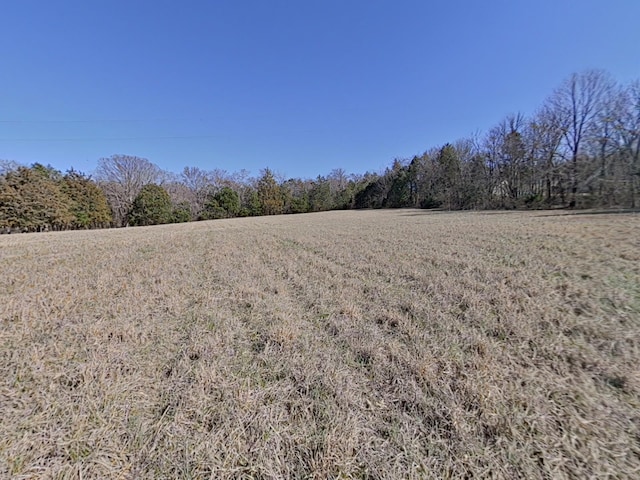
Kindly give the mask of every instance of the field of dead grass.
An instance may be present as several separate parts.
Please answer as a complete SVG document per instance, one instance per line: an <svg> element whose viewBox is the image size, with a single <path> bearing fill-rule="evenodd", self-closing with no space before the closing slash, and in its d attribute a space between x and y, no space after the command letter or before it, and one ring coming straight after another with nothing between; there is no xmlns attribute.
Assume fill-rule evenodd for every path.
<svg viewBox="0 0 640 480"><path fill-rule="evenodd" d="M0 476L7 478L470 478L639 478L640 462L640 215L579 215L531 213L455 213L388 211L334 212L99 231L0 236Z"/></svg>

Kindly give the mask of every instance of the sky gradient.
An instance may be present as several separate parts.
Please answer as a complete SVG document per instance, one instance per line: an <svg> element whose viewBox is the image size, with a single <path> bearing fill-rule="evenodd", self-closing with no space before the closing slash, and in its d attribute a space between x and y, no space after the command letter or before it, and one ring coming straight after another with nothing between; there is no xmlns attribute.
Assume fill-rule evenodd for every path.
<svg viewBox="0 0 640 480"><path fill-rule="evenodd" d="M245 0L230 1L62 0L58 1L4 0L0 17L0 158L26 164L36 162L93 173L99 158L120 154L143 156L168 171L179 172L187 165L205 169L250 170L254 175L267 166L284 176L311 178L339 167L353 173L382 170L396 158L409 158L428 149L490 128L509 113L532 114L568 74L591 68L605 69L622 84L640 78L640 1L549 0L441 1L323 1Z"/></svg>

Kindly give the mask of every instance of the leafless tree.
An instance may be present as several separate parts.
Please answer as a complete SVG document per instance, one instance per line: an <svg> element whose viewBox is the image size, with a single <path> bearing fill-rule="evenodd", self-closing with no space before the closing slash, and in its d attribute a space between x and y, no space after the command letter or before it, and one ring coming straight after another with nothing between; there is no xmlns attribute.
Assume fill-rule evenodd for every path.
<svg viewBox="0 0 640 480"><path fill-rule="evenodd" d="M108 199L112 209L116 226L126 226L128 213L135 198L145 185L153 183L161 183L163 176L162 170L156 165L144 158L126 155L115 155L99 160L95 176Z"/></svg>
<svg viewBox="0 0 640 480"><path fill-rule="evenodd" d="M522 178L525 165L525 158L524 129L526 124L524 116L519 113L514 115L509 115L488 132L484 141L484 148L488 166L494 181L493 194L501 199L504 207L506 198L512 203L518 200L523 191Z"/></svg>
<svg viewBox="0 0 640 480"><path fill-rule="evenodd" d="M206 188L211 182L210 177L207 172L197 167L185 167L182 172L180 176L181 180L185 185L186 187L195 192L199 191Z"/></svg>
<svg viewBox="0 0 640 480"><path fill-rule="evenodd" d="M185 167L180 176L181 181L186 190L187 200L191 207L191 213L193 218L197 218L203 210L207 197L210 192L212 185L211 175L207 172L197 167Z"/></svg>
<svg viewBox="0 0 640 480"><path fill-rule="evenodd" d="M628 177L629 206L636 209L637 203L636 197L640 188L640 80L636 80L624 89L623 94L623 100L616 124L616 129L619 133L622 149L622 156Z"/></svg>
<svg viewBox="0 0 640 480"><path fill-rule="evenodd" d="M530 138L529 142L532 150L532 156L534 157L544 185L544 192L546 203L550 205L554 200L556 194L564 195L561 189L561 179L559 178L558 159L558 152L564 133L564 128L561 119L550 105L546 104L536 113L530 121L528 129L530 133Z"/></svg>
<svg viewBox="0 0 640 480"><path fill-rule="evenodd" d="M0 159L0 175L3 175L11 171L15 170L20 166L17 162L9 160Z"/></svg>
<svg viewBox="0 0 640 480"><path fill-rule="evenodd" d="M609 75L601 70L590 70L580 73L575 73L565 80L562 84L552 95L549 103L553 108L561 121L563 134L563 141L566 151L565 157L570 166L570 206L575 206L579 183L579 162L582 154L585 141L594 135L596 121L603 108L603 102L613 83Z"/></svg>
<svg viewBox="0 0 640 480"><path fill-rule="evenodd" d="M610 206L618 203L618 198L621 184L627 179L620 178L619 165L619 153L622 137L619 127L621 118L627 106L627 92L619 86L612 85L602 98L601 107L595 121L594 134L590 140L591 146L591 152L593 160L591 168L586 172L585 186L594 193L597 189L597 199L600 204Z"/></svg>
<svg viewBox="0 0 640 480"><path fill-rule="evenodd" d="M348 176L345 170L341 168L336 168L331 171L327 178L330 186L331 194L334 195L339 192L345 189L349 181Z"/></svg>

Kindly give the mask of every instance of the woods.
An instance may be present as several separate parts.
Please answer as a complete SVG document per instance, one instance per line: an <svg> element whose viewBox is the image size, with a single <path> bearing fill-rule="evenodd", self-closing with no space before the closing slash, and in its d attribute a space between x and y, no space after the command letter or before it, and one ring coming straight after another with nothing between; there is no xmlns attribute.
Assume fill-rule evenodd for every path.
<svg viewBox="0 0 640 480"><path fill-rule="evenodd" d="M165 171L147 159L126 155L116 155L100 159L94 177L73 170L64 173L38 163L28 167L5 161L0 167L0 228L6 232L119 227L246 216L300 213L353 208L441 208L449 210L475 209L637 207L640 182L640 79L625 85L618 84L603 70L591 70L573 74L563 81L533 115L510 114L484 133L432 147L410 159L396 159L384 172L347 175L341 168L314 179L282 178L267 167L253 178L244 170L234 173L186 166L180 175Z"/></svg>
<svg viewBox="0 0 640 480"><path fill-rule="evenodd" d="M19 167L4 174L0 179L0 227L7 233L13 231L37 231L107 227L111 224L112 216L108 202L103 192L89 177L71 170L64 175L50 167L34 164L31 168Z"/></svg>

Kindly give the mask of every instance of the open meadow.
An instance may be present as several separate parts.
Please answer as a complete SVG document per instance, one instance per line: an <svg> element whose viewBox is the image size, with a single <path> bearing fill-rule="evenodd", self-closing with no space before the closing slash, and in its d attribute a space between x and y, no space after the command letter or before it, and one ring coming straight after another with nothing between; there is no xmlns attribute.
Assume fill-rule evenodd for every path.
<svg viewBox="0 0 640 480"><path fill-rule="evenodd" d="M111 230L0 236L0 478L179 478L202 479L257 478L638 478L640 474L640 214L586 214L563 212L520 212L449 213L412 210L334 212L228 220Z"/></svg>

